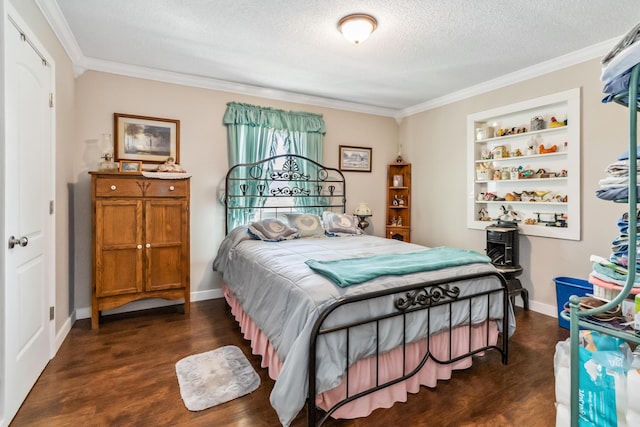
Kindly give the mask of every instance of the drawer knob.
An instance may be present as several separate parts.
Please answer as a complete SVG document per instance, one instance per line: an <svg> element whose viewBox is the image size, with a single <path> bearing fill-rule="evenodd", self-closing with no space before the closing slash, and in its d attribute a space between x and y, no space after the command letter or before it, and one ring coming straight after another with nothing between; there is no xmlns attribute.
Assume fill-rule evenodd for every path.
<svg viewBox="0 0 640 427"><path fill-rule="evenodd" d="M137 247L138 250L142 249L142 245L140 244L138 244Z"/></svg>
<svg viewBox="0 0 640 427"><path fill-rule="evenodd" d="M110 189L112 190L116 190L117 186L116 188L116 185L111 185Z"/></svg>
<svg viewBox="0 0 640 427"><path fill-rule="evenodd" d="M175 188L172 184L169 188L170 191L174 191L175 189Z"/></svg>
<svg viewBox="0 0 640 427"><path fill-rule="evenodd" d="M149 244L148 242L145 246L147 247L145 248L150 248L151 246L150 242Z"/></svg>

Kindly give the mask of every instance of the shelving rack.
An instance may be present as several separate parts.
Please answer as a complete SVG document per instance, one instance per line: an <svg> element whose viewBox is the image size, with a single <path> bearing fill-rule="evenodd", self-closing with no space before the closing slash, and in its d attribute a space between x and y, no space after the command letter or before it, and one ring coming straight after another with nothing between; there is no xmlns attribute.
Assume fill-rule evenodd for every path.
<svg viewBox="0 0 640 427"><path fill-rule="evenodd" d="M579 415L579 402L578 398L579 382L579 328L589 329L620 338L635 344L640 344L640 335L606 326L590 321L587 317L616 308L628 295L633 287L636 275L637 233L637 221L631 220L636 218L637 203L637 117L639 108L638 95L638 88L640 72L640 63L632 68L628 92L624 92L615 96L615 102L629 108L629 186L628 199L624 201L628 204L629 219L629 231L628 254L635 254L629 257L628 274L625 286L613 300L595 309L583 310L579 308L580 298L574 295L569 298L570 313L568 317L570 321L571 369L571 427L578 427ZM563 318L567 318L566 314L562 313Z"/></svg>

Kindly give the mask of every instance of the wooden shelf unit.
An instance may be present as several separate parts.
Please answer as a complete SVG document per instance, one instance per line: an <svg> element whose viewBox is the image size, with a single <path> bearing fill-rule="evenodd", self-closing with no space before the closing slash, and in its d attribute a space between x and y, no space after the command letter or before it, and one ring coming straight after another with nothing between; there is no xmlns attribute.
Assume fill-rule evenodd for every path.
<svg viewBox="0 0 640 427"><path fill-rule="evenodd" d="M387 182L386 211L386 237L403 241L410 242L411 219L411 164L403 162L395 162L388 165Z"/></svg>

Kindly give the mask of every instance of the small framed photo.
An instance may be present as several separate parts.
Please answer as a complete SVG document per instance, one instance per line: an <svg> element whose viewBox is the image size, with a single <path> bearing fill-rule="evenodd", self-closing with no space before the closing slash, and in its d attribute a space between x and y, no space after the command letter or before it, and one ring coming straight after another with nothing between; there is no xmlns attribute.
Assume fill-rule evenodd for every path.
<svg viewBox="0 0 640 427"><path fill-rule="evenodd" d="M153 163L160 164L165 162L168 157L173 157L176 163L179 163L180 133L180 120L160 118L114 113L114 161L141 161L145 163Z"/></svg>
<svg viewBox="0 0 640 427"><path fill-rule="evenodd" d="M119 171L123 173L138 173L142 172L142 161L133 161L121 160L119 163Z"/></svg>
<svg viewBox="0 0 640 427"><path fill-rule="evenodd" d="M395 187L403 187L404 184L403 179L403 175L393 175L392 182L392 186Z"/></svg>
<svg viewBox="0 0 640 427"><path fill-rule="evenodd" d="M339 169L342 171L367 172L371 172L372 156L372 149L368 147L361 147L347 146L339 145Z"/></svg>

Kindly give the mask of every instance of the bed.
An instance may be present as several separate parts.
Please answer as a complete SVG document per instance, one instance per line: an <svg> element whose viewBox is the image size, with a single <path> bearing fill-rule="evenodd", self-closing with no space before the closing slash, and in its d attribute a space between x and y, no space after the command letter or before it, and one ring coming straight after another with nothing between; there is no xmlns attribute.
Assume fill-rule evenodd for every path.
<svg viewBox="0 0 640 427"><path fill-rule="evenodd" d="M257 163L234 166L228 171L225 182L226 234L214 262L214 269L222 274L224 295L245 337L250 339L253 352L262 356L262 364L275 381L270 400L284 426L288 426L306 404L308 425L321 425L328 417L343 418L365 417L377 408L388 407L398 401L406 401L407 393L416 393L422 385L435 387L438 380L450 378L452 370L470 368L473 356L492 350L500 351L503 365L508 362L508 338L515 328L506 282L483 254L452 248L427 248L414 244L367 235L357 228L357 220L345 212L346 183L341 172L300 156L273 156Z"/></svg>

